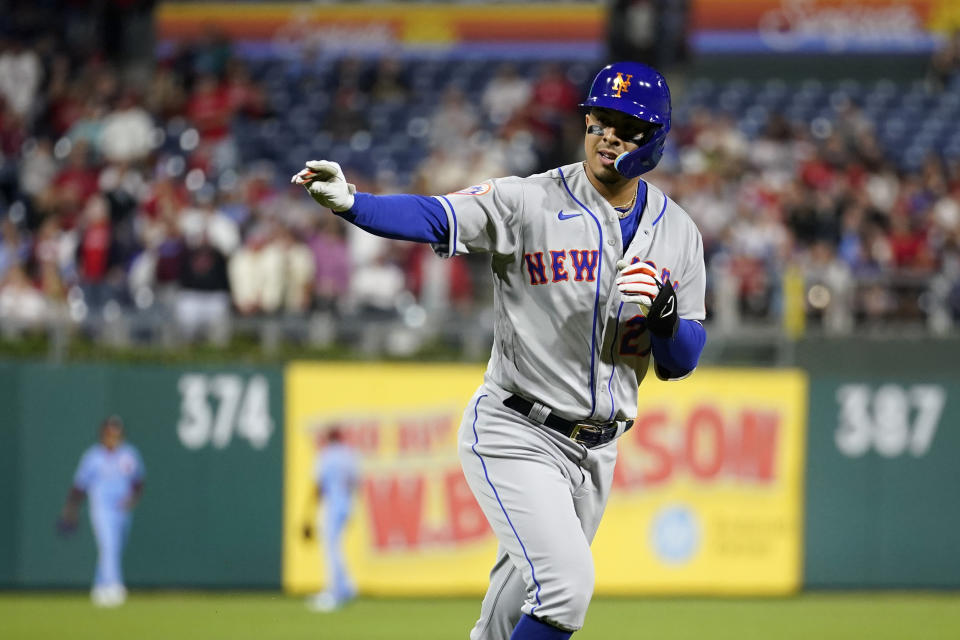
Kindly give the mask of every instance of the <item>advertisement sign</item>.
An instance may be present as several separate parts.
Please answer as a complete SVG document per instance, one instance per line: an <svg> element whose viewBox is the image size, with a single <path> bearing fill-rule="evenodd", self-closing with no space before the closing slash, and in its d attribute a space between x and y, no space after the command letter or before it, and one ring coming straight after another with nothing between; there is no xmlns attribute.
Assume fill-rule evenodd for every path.
<svg viewBox="0 0 960 640"><path fill-rule="evenodd" d="M806 377L796 371L705 370L680 383L644 382L637 425L622 438L611 500L594 545L598 593L788 593L800 586L802 508L801 499L806 392ZM317 541L303 536L304 526L317 518L312 500L314 459L326 432L336 426L363 456L363 479L345 541L347 561L362 593L382 595L481 594L496 553L495 540L462 475L456 453L456 434L465 407L482 379L481 367L460 365L302 364L288 366L286 381L287 397L283 584L288 591L303 594L323 587L323 562Z"/></svg>
<svg viewBox="0 0 960 640"><path fill-rule="evenodd" d="M330 365L296 363L288 366L286 382L287 399L283 585L288 592L315 592L322 584L323 561L317 541L302 536L304 525L316 519L312 498L314 460L326 432L336 426L362 457L362 483L345 541L347 561L361 593L387 595L482 593L496 550L495 540L464 479L456 453L456 434L465 406L482 380L482 367L475 365L334 364Z"/></svg>
<svg viewBox="0 0 960 640"><path fill-rule="evenodd" d="M288 55L296 51L348 54L425 51L493 56L509 51L528 56L545 55L568 58L585 53L601 56L608 33L608 8L602 3L542 3L468 4L427 3L325 4L282 2L233 4L221 2L167 2L159 4L154 18L160 43L201 38L214 31L243 44L259 43L253 50ZM674 20L685 20L683 31L695 53L929 53L960 25L960 4L952 0L694 0L687 11L661 9L662 15L652 14L654 3L635 2L627 9L632 31L645 34L652 20L657 31L665 33Z"/></svg>
<svg viewBox="0 0 960 640"><path fill-rule="evenodd" d="M952 0L696 0L693 4L690 30L692 48L701 53L717 52L834 53L929 53L938 45L941 35L960 25L960 11Z"/></svg>
<svg viewBox="0 0 960 640"><path fill-rule="evenodd" d="M746 594L789 593L800 588L802 552L802 491L806 413L806 377L799 371L707 369L680 383L646 379L640 390L640 411L634 428L624 436L620 446L613 493L593 547L596 563L598 592L622 594L647 593L693 593Z"/></svg>
<svg viewBox="0 0 960 640"><path fill-rule="evenodd" d="M155 20L158 40L164 42L201 37L213 30L235 41L266 43L275 53L303 49L314 53L328 51L337 54L382 51L395 55L399 49L426 49L444 51L460 47L490 55L505 47L534 43L562 54L570 49L550 49L549 44L592 44L594 49L603 43L606 25L606 10L601 4L571 3L456 4L434 3L338 3L332 4L296 3L217 3L171 2L158 5ZM536 54L537 48L530 48L527 53Z"/></svg>

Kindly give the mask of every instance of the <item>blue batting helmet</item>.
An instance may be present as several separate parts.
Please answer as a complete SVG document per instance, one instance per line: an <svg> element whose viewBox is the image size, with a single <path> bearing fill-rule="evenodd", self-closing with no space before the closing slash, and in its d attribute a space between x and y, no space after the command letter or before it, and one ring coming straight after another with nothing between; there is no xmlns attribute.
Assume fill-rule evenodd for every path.
<svg viewBox="0 0 960 640"><path fill-rule="evenodd" d="M580 106L587 109L595 107L616 110L657 125L651 136L635 150L621 154L615 161L615 167L620 174L628 178L636 177L653 169L661 158L666 137L670 129L671 115L671 105L669 89L664 78L658 71L644 64L632 62L617 62L604 67L594 79L587 98Z"/></svg>

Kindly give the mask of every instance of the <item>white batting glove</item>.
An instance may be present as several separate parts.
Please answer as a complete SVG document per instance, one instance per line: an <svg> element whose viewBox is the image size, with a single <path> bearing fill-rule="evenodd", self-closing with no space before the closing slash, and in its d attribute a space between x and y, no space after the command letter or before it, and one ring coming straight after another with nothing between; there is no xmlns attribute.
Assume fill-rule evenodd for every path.
<svg viewBox="0 0 960 640"><path fill-rule="evenodd" d="M648 264L640 262L631 265L625 260L620 259L617 264L618 273L616 283L623 302L639 304L644 315L648 315L650 306L659 293L662 285L656 277L654 271Z"/></svg>
<svg viewBox="0 0 960 640"><path fill-rule="evenodd" d="M344 212L352 208L355 200L356 187L352 184L347 183L340 165L335 162L323 160L313 160L305 163L306 168L294 175L291 179L291 183L303 185L314 200L323 206L329 208L335 212Z"/></svg>

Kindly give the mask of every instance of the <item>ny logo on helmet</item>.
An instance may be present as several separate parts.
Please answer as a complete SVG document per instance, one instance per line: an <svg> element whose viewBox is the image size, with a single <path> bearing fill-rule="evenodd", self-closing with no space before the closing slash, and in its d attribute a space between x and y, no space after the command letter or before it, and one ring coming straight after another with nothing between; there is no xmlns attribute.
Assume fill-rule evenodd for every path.
<svg viewBox="0 0 960 640"><path fill-rule="evenodd" d="M627 74L625 80L621 72L617 72L616 77L613 81L612 89L616 92L614 96L620 98L622 92L628 92L631 82L632 74Z"/></svg>

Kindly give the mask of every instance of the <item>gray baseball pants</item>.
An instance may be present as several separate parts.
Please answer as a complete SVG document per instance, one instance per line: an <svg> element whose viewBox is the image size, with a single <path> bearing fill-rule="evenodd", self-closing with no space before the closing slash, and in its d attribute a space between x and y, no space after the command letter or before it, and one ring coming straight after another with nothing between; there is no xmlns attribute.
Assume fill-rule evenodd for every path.
<svg viewBox="0 0 960 640"><path fill-rule="evenodd" d="M590 450L562 435L502 405L510 393L487 381L477 390L465 412L459 432L459 455L466 480L498 539L498 552L479 619L470 634L471 640L508 640L523 612L562 629L574 631L582 627L594 586L594 569L590 546L597 530L610 492L617 453L616 441Z"/></svg>

